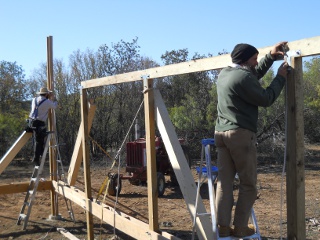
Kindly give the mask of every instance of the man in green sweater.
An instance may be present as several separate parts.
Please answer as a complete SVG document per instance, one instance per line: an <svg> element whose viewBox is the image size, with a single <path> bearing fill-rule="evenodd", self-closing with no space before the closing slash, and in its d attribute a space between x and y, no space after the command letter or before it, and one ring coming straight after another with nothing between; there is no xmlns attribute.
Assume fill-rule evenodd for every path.
<svg viewBox="0 0 320 240"><path fill-rule="evenodd" d="M231 53L232 65L225 68L220 72L217 83L218 104L217 107L218 115L215 130L215 142L218 153L218 163L217 204L217 220L220 237L226 237L232 235L239 237L249 236L255 233L255 229L248 223L252 207L257 196L256 181L257 183L257 161L256 138L258 115L258 106L267 107L273 104L278 97L284 86L287 76L287 62L282 63L278 70L277 74L269 86L265 89L259 84L259 79L263 77L272 65L279 55L284 55L283 49L287 42L280 42L274 46L268 54L258 62L258 50L254 47L248 44L237 44ZM236 173L238 174L240 180L238 200L236 205L233 223L234 229L230 227L232 212L232 208L234 203L233 192L233 184Z"/></svg>

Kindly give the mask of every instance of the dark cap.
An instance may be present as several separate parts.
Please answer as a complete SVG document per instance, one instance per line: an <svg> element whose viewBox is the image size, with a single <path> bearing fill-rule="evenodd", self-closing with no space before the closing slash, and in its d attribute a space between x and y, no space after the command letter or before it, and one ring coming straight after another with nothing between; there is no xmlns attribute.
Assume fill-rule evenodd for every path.
<svg viewBox="0 0 320 240"><path fill-rule="evenodd" d="M242 43L241 44L237 44L234 48L231 54L232 62L238 64L244 63L245 62L251 58L254 54L259 53L257 49L251 45Z"/></svg>

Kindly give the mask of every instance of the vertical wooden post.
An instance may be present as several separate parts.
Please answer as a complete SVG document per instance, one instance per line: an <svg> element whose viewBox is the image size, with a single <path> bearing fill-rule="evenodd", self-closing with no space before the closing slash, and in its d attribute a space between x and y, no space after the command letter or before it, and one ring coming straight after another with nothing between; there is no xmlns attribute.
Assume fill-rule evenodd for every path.
<svg viewBox="0 0 320 240"><path fill-rule="evenodd" d="M155 120L154 101L153 84L153 80L148 78L148 76L142 76L143 80L144 90L144 101L145 117L146 139L147 168L148 195L149 220L149 229L153 231L159 231L158 220L158 199L157 176L156 164L155 143Z"/></svg>
<svg viewBox="0 0 320 240"><path fill-rule="evenodd" d="M53 45L52 36L48 36L47 39L47 88L52 91L54 91L54 86L53 65ZM57 180L56 172L57 168L55 152L52 148L49 148L49 163L51 180ZM51 213L50 218L55 220L58 216L58 204L57 197L58 197L53 188L50 193L51 201ZM48 112L48 130L51 131L55 131L55 129L53 117L53 111L51 108ZM53 142L53 138L51 138L50 142L50 146L52 146L56 144Z"/></svg>
<svg viewBox="0 0 320 240"><path fill-rule="evenodd" d="M302 59L301 57L292 59L292 69L288 76L286 87L287 99L286 105L287 109L287 142L286 151L287 173L286 177L287 191L287 239L306 239L305 214L305 190L304 159L304 130L303 107L304 100L303 97L303 82Z"/></svg>
<svg viewBox="0 0 320 240"><path fill-rule="evenodd" d="M86 89L81 89L81 119L82 125L81 123L82 129L81 128L82 144L83 160L84 172L85 190L86 198L86 208L87 230L88 238L89 240L94 239L93 228L93 223L92 206L90 202L91 199L92 201L91 181L90 162L89 152L89 148L88 143L89 143L88 134L88 109L87 94Z"/></svg>

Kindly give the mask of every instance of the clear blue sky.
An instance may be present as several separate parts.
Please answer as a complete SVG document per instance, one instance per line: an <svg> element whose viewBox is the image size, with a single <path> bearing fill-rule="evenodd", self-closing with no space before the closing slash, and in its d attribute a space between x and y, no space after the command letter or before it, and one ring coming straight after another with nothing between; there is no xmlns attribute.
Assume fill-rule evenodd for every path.
<svg viewBox="0 0 320 240"><path fill-rule="evenodd" d="M62 59L67 66L69 55L77 50L84 51L91 49L96 51L100 45L105 44L109 46L122 40L129 42L137 36L141 55L149 57L161 64L160 57L166 51L188 48L191 57L195 53L216 55L223 50L231 52L235 44L242 42L249 43L259 48L270 46L282 40L293 41L311 37L319 36L320 22L319 12L320 6L320 1L314 0L282 0L250 0L246 1L216 0L98 0L89 1L79 0L32 0L24 1L12 0L8 1L2 0L0 8L1 36L0 45L0 61L16 62L24 69L27 76L42 63L47 61L47 36L53 36L53 58Z"/></svg>

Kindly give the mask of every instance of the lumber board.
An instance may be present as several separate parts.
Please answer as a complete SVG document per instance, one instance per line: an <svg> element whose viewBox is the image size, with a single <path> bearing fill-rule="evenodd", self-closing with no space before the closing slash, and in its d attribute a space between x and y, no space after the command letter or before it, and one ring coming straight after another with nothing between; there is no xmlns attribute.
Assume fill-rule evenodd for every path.
<svg viewBox="0 0 320 240"><path fill-rule="evenodd" d="M71 240L81 240L78 238L74 235L70 233L70 232L63 228L57 228L58 233L59 232L66 237Z"/></svg>
<svg viewBox="0 0 320 240"><path fill-rule="evenodd" d="M138 71L131 72L110 76L94 79L84 81L80 82L83 88L91 88L95 87L122 83L142 80L141 76L148 75L152 79L182 74L205 71L219 69L223 68L231 64L230 54L225 54L227 55L222 55L208 58L200 59L193 60L176 64L167 65ZM301 56L299 57L304 57L318 55L320 54L320 36L309 38L290 42L289 41L288 45L291 50L301 50ZM259 54L259 58L263 57L266 54L271 50L273 46L267 46L269 47L258 48Z"/></svg>
<svg viewBox="0 0 320 240"><path fill-rule="evenodd" d="M53 37L48 35L47 40L47 88L54 92L54 85L53 64ZM49 161L50 179L53 180L57 180L57 174L55 174L57 171L57 162L54 160L57 159L56 153L52 147L48 148ZM56 216L59 214L58 211L58 204L57 197L53 190L51 190L50 192L51 206L50 204L51 210L51 216ZM47 126L49 131L53 131L54 132L56 131L55 127L55 113L54 109L49 109L48 112ZM51 137L50 140L49 146L55 146L56 145L56 141L55 137Z"/></svg>
<svg viewBox="0 0 320 240"><path fill-rule="evenodd" d="M154 102L153 89L152 91L153 84L153 80L145 77L144 82L144 89L146 90L144 93L144 105L145 113L146 145L146 149L149 149L146 151L147 159L147 171L148 193L148 205L149 221L149 225L150 229L154 231L158 231L159 227L158 220L158 202L157 179L156 154L155 151L155 123Z"/></svg>
<svg viewBox="0 0 320 240"><path fill-rule="evenodd" d="M1 184L0 187L0 195L5 194L11 194L18 193L27 192L30 182L19 182L19 183ZM44 191L53 189L52 186L52 181L50 180L46 180L44 181L40 181L38 186L37 191Z"/></svg>
<svg viewBox="0 0 320 240"><path fill-rule="evenodd" d="M287 130L286 137L286 152L287 172L286 176L287 192L287 235L288 239L306 239L305 212L305 177L304 170L305 166L304 157L304 121L303 117L304 109L303 86L302 58L297 58L293 60L292 68L293 69L288 76L286 88L286 94L287 98L286 105Z"/></svg>
<svg viewBox="0 0 320 240"><path fill-rule="evenodd" d="M158 89L154 90L154 94L156 113L156 122L162 138L172 166L179 184L181 190L189 212L192 220L196 212L195 208L197 188L192 174L183 151L181 145L175 132L174 127L171 121L165 105L160 93ZM198 238L201 239L214 239L213 234L211 222L208 215L196 218L197 224L196 223ZM199 200L197 212L200 213L205 213L206 209L200 196Z"/></svg>
<svg viewBox="0 0 320 240"><path fill-rule="evenodd" d="M1 174L14 158L17 154L32 136L32 133L24 131L16 141L6 153L2 158L0 161L0 174Z"/></svg>
<svg viewBox="0 0 320 240"><path fill-rule="evenodd" d="M85 89L81 89L81 94L80 98L81 106L81 122L84 124L81 124L82 128L81 127L82 145L83 160L84 174L85 189L86 199L86 209L90 209L90 204L89 199L92 199L91 183L90 162L88 136L88 109L87 94L87 90ZM93 224L93 217L91 212L90 211L86 211L87 230L88 240L94 239Z"/></svg>
<svg viewBox="0 0 320 240"><path fill-rule="evenodd" d="M82 161L83 154L82 149L82 130L81 132L83 122L81 122L76 140L74 149L69 167L68 172L68 184L72 186L75 184ZM88 121L88 131L90 132L91 127L96 109L96 104L95 106L92 102L89 106Z"/></svg>
<svg viewBox="0 0 320 240"><path fill-rule="evenodd" d="M126 214L116 210L110 206L104 204L93 199L87 199L84 192L71 186L71 187L60 181L59 182L53 181L52 183L54 188L56 192L65 197L69 199L87 211L90 211L93 215L102 220L108 224L115 227L119 230L132 237L139 240L151 239L152 240L164 240L169 239L174 240L178 240L180 239L165 232L158 233L149 229L149 225ZM88 205L85 203L88 202Z"/></svg>

